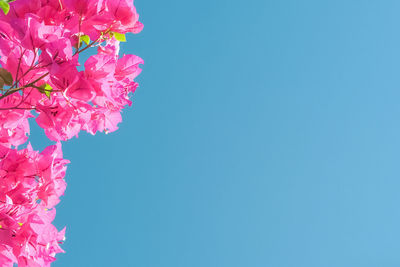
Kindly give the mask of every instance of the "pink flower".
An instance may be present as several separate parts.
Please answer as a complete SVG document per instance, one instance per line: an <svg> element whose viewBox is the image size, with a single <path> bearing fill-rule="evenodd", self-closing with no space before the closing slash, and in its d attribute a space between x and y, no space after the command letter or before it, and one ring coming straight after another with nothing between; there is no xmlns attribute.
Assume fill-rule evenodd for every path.
<svg viewBox="0 0 400 267"><path fill-rule="evenodd" d="M134 79L140 74L141 70L139 66L139 64L144 64L143 60L139 57L134 55L125 55L120 59L118 60L115 72L115 78L118 80L122 80L128 78L129 80L133 80Z"/></svg>
<svg viewBox="0 0 400 267"><path fill-rule="evenodd" d="M0 110L0 144L10 147L11 146L19 146L27 141L30 130L28 119L33 116L29 110L15 109L10 109L22 101L22 96L18 95L13 95L5 99L0 100L0 108L3 110Z"/></svg>
<svg viewBox="0 0 400 267"><path fill-rule="evenodd" d="M51 224L55 216L54 206L59 202L59 197L64 193L65 187L64 179L67 161L62 158L61 144L46 148L42 153L34 152L31 147L19 151L0 146L0 189L0 260L8 264L17 263L21 266L49 266L50 262L55 261L54 254L64 251L59 247L59 241L63 240L65 229L60 232Z"/></svg>

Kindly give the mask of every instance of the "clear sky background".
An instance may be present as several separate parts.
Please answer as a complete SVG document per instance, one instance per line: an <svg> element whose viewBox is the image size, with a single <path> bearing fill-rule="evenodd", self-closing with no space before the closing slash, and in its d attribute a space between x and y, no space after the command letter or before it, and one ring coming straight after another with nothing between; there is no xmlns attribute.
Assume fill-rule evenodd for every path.
<svg viewBox="0 0 400 267"><path fill-rule="evenodd" d="M181 0L157 1L135 0L145 28L141 34L128 36L128 43L123 46L122 52L137 54L145 60L133 107L125 110L119 131L108 135L101 134L94 136L85 134L64 144L65 157L71 160L67 175L67 191L57 209L56 225L60 228L67 224L67 239L63 247L68 253L59 256L55 266L92 267L336 267L400 267L400 1L250 0L246 1L228 0L197 1ZM41 149L47 144L40 129L33 128L32 141L35 148Z"/></svg>

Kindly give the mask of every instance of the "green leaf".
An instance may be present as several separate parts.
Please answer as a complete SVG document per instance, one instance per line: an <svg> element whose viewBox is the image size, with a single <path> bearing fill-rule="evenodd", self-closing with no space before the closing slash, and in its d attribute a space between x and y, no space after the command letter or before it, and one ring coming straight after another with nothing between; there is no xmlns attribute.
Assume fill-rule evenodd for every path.
<svg viewBox="0 0 400 267"><path fill-rule="evenodd" d="M46 96L50 99L51 93L50 91L46 91L44 92Z"/></svg>
<svg viewBox="0 0 400 267"><path fill-rule="evenodd" d="M42 89L42 93L44 93L50 100L50 96L53 88L49 84L45 83L46 84L43 84L39 87Z"/></svg>
<svg viewBox="0 0 400 267"><path fill-rule="evenodd" d="M13 83L13 78L10 72L9 72L5 69L4 68L0 68L0 78L2 78L5 84L11 86Z"/></svg>
<svg viewBox="0 0 400 267"><path fill-rule="evenodd" d="M120 41L121 42L126 42L126 39L125 34L117 33L118 32L113 32L113 34L116 40Z"/></svg>
<svg viewBox="0 0 400 267"><path fill-rule="evenodd" d="M3 11L5 15L6 14L7 15L9 11L10 7L7 1L3 0L0 0L0 7Z"/></svg>
<svg viewBox="0 0 400 267"><path fill-rule="evenodd" d="M81 41L85 42L87 46L90 42L90 37L87 35L83 35L81 36L80 37Z"/></svg>

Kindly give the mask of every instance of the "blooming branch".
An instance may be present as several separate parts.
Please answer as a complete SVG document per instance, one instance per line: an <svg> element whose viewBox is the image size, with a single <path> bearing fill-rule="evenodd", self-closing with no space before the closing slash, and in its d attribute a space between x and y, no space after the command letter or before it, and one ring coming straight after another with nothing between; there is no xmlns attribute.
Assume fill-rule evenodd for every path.
<svg viewBox="0 0 400 267"><path fill-rule="evenodd" d="M64 179L67 161L62 158L60 141L65 141L79 134L81 130L94 134L99 131L107 133L115 131L122 120L121 111L132 104L129 98L139 85L133 80L142 72L139 65L144 63L142 59L134 55L119 55L119 43L126 41L125 33L139 33L143 28L132 0L15 0L0 0L0 48L0 225L0 262L1 266L12 266L15 262L22 266L50 266L56 253L63 252L59 245L64 238L64 230L59 233L51 223L55 215L55 207L66 186ZM57 145L48 147L42 153L34 152L29 144L27 149L17 150L17 147L27 142L30 130L29 123L33 117L49 139L57 142ZM90 49L95 53L83 63L79 61L80 54Z"/></svg>

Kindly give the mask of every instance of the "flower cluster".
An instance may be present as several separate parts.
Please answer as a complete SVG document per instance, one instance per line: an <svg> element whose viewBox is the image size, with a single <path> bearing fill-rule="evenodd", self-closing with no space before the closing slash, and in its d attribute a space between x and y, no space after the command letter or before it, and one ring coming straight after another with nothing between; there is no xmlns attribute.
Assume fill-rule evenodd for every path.
<svg viewBox="0 0 400 267"><path fill-rule="evenodd" d="M59 198L64 192L66 185L64 178L67 160L62 159L61 145L57 144L46 148L40 155L30 147L19 151L2 146L0 146L0 249L0 258L1 266L13 266L13 262L18 262L20 266L46 266L51 262L55 260L54 255L62 250L59 246L58 242L64 239L64 229L60 233L51 223L55 215L55 205L59 202Z"/></svg>
<svg viewBox="0 0 400 267"><path fill-rule="evenodd" d="M124 107L131 105L130 94L134 92L138 85L134 80L141 70L139 65L143 63L142 59L134 55L119 56L119 46L121 41L125 41L125 33L138 33L143 29L132 0L15 0L0 0L0 7L5 12L0 14L0 214L0 266L13 266L14 262L22 266L48 266L54 259L55 254L62 251L58 244L64 237L64 231L58 232L51 223L55 215L54 207L58 202L65 189L64 175L67 161L62 159L61 147L58 141L65 141L75 136L82 130L90 133L115 131L122 120L121 112ZM29 121L34 119L49 139L57 142L56 146L49 147L41 153L33 151L31 147L18 151L17 147L27 142L29 134ZM82 63L80 56L91 48L95 53Z"/></svg>

